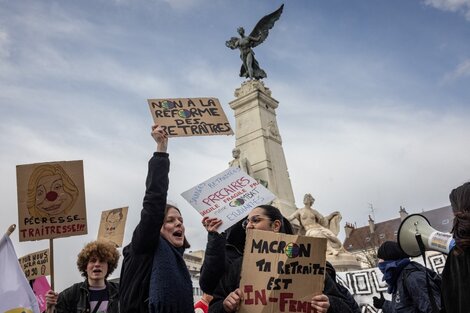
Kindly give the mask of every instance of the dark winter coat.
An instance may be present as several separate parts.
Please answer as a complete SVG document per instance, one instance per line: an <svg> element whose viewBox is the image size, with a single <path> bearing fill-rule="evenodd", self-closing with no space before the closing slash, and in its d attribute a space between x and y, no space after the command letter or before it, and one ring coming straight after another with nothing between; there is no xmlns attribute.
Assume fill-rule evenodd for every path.
<svg viewBox="0 0 470 313"><path fill-rule="evenodd" d="M55 313L79 313L90 312L89 288L88 281L77 283L66 289L59 294L58 300L55 306ZM107 313L119 313L119 285L116 283L106 281L106 283L109 299Z"/></svg>
<svg viewBox="0 0 470 313"><path fill-rule="evenodd" d="M452 250L447 258L444 270L442 274L442 297L444 312L451 313L468 313L470 309L470 248L466 248L461 254L455 254Z"/></svg>
<svg viewBox="0 0 470 313"><path fill-rule="evenodd" d="M233 291L239 287L240 278L242 262L242 258L235 261L229 271L223 276L213 294L214 297L209 306L209 313L225 313L223 306L224 299ZM323 293L328 296L330 303L330 307L327 313L353 313L345 298L337 288L335 283L328 274L325 274L325 284Z"/></svg>
<svg viewBox="0 0 470 313"><path fill-rule="evenodd" d="M155 152L149 162L148 171L146 182L146 191L143 202L143 208L141 212L141 218L139 223L135 229L132 238L131 243L123 249L123 262L121 270L120 283L120 309L122 313L145 313L149 311L149 289L152 266L155 250L159 241L160 231L164 221L164 215L167 198L167 193L169 182L168 176L169 170L169 159L167 153Z"/></svg>
<svg viewBox="0 0 470 313"><path fill-rule="evenodd" d="M432 277L438 274L415 262L411 262L403 268L397 279L397 287L396 292L392 294L392 300L390 301L386 300L382 308L383 313L425 313L432 312L432 307L430 298L428 294L426 279L426 273ZM439 285L434 284L432 279L430 278L431 292L439 310L441 306L440 296L441 298Z"/></svg>
<svg viewBox="0 0 470 313"><path fill-rule="evenodd" d="M199 282L201 289L208 294L212 294L225 272L228 271L234 261L243 256L243 246L245 239L245 232L240 223L237 223L230 228L227 232L227 234L220 234L216 232L208 232L208 241L206 247L204 261L201 270Z"/></svg>

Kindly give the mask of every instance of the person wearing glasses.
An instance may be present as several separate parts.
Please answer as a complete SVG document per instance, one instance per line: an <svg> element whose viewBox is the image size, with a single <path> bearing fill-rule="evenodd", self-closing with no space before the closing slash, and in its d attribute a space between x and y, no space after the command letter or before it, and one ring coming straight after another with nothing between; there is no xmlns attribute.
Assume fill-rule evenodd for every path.
<svg viewBox="0 0 470 313"><path fill-rule="evenodd" d="M169 156L167 152L168 140L163 128L153 125L151 134L157 144L157 148L149 162L146 183L146 188L140 220L133 233L131 243L123 249L124 258L121 270L120 283L120 312L131 313L155 313L159 312L174 313L185 313L194 312L192 283L190 275L183 258L183 251L189 246L185 236L185 229L181 213L175 206L167 204L167 194L169 183Z"/></svg>
<svg viewBox="0 0 470 313"><path fill-rule="evenodd" d="M238 258L233 264L229 271L221 279L213 294L214 297L209 306L209 313L216 313L235 312L239 309L243 294L239 286L242 262L242 258ZM289 221L283 217L279 209L269 205L261 205L252 210L249 214L247 218L242 224L245 229L253 229L283 233L288 234L293 234L293 228ZM350 307L346 303L344 297L336 287L332 279L326 273L325 282L324 293L312 297L311 302L313 312L320 313L347 313L352 312Z"/></svg>

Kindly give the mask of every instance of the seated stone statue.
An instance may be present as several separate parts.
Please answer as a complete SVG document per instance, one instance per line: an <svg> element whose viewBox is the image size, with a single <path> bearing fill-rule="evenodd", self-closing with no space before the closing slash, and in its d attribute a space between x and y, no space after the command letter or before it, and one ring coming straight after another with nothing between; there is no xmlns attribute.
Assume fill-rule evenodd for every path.
<svg viewBox="0 0 470 313"><path fill-rule="evenodd" d="M291 215L286 218L290 221L297 219L301 227L299 234L314 237L327 238L327 255L337 255L342 252L345 252L341 242L337 237L339 230L339 223L342 218L340 212L336 211L325 217L312 207L315 200L311 194L305 194L304 199L304 207L298 209Z"/></svg>
<svg viewBox="0 0 470 313"><path fill-rule="evenodd" d="M251 165L247 158L240 158L240 149L235 147L232 151L233 160L229 162L229 166L232 167L238 167L251 176L253 175L253 171L252 170Z"/></svg>

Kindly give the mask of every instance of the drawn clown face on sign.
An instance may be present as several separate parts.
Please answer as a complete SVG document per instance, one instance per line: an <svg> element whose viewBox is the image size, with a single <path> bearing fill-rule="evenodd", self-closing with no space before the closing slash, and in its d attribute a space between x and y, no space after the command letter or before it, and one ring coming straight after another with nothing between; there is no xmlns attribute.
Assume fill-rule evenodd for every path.
<svg viewBox="0 0 470 313"><path fill-rule="evenodd" d="M30 177L28 185L28 201L27 205L29 212L32 216L53 216L67 214L76 202L79 192L79 191L75 184L59 164L46 164L37 167L33 172Z"/></svg>
<svg viewBox="0 0 470 313"><path fill-rule="evenodd" d="M109 212L109 213L106 217L106 235L109 235L115 232L116 229L123 218L122 208L118 208L120 209L115 209Z"/></svg>

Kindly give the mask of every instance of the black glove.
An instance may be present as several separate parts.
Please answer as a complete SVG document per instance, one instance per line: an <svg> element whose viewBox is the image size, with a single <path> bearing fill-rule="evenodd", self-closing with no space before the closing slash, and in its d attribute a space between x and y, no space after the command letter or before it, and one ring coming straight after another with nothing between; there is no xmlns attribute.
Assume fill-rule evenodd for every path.
<svg viewBox="0 0 470 313"><path fill-rule="evenodd" d="M378 309L380 309L382 308L385 301L384 297L382 292L380 293L381 297L379 298L374 296L373 299L373 306Z"/></svg>

